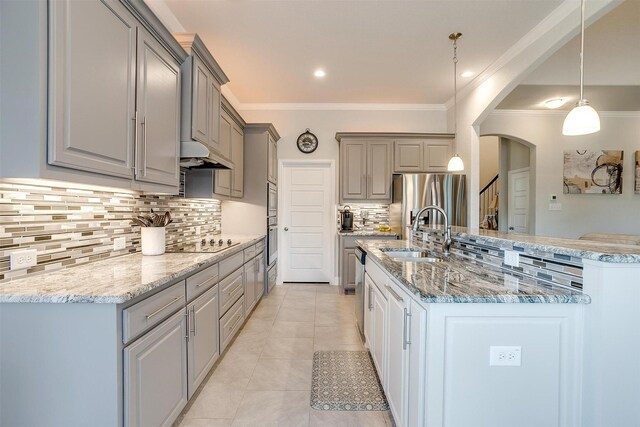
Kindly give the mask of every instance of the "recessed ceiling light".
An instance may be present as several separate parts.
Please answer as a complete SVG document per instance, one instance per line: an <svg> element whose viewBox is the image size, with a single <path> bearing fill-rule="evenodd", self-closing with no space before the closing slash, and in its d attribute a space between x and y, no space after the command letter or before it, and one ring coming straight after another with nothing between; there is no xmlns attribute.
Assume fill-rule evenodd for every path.
<svg viewBox="0 0 640 427"><path fill-rule="evenodd" d="M321 78L326 76L326 72L324 70L320 69L319 69L314 72L314 76L318 78Z"/></svg>
<svg viewBox="0 0 640 427"><path fill-rule="evenodd" d="M461 77L470 77L474 75L475 73L472 71L466 71L462 73L461 72Z"/></svg>
<svg viewBox="0 0 640 427"><path fill-rule="evenodd" d="M556 109L560 107L566 103L568 99L562 98L555 98L544 101L545 108L546 107L550 109Z"/></svg>

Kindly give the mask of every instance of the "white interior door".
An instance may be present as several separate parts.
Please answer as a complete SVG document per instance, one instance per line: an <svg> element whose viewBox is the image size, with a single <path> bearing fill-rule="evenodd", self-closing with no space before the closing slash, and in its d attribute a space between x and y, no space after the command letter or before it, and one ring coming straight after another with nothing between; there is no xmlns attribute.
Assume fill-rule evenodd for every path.
<svg viewBox="0 0 640 427"><path fill-rule="evenodd" d="M283 162L283 171L284 179L280 180L282 198L281 223L281 245L279 253L282 282L331 282L333 275L335 222L332 217L332 205L335 199L335 175L333 162L329 161Z"/></svg>
<svg viewBox="0 0 640 427"><path fill-rule="evenodd" d="M508 172L508 230L523 233L529 233L529 209L530 195L529 178L530 180L529 167Z"/></svg>

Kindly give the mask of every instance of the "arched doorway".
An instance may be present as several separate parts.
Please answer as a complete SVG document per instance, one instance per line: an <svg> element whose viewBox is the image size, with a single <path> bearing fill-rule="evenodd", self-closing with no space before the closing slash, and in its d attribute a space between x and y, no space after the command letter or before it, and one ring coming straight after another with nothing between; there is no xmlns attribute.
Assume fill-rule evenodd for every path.
<svg viewBox="0 0 640 427"><path fill-rule="evenodd" d="M535 145L516 137L498 134L480 135L479 158L480 184L478 214L480 228L499 231L535 234L536 159L535 154Z"/></svg>

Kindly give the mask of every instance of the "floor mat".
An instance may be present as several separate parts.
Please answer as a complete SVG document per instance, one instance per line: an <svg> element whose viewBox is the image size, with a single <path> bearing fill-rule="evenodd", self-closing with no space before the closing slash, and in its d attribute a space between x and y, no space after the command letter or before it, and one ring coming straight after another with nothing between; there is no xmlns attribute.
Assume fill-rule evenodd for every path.
<svg viewBox="0 0 640 427"><path fill-rule="evenodd" d="M311 406L316 410L369 411L387 411L389 407L371 358L367 351L315 351L313 361L311 400Z"/></svg>

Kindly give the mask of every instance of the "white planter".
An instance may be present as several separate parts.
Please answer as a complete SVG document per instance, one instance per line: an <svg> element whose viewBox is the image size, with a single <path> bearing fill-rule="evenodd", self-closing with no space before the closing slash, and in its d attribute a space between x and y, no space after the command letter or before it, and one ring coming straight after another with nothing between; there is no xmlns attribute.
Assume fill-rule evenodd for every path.
<svg viewBox="0 0 640 427"><path fill-rule="evenodd" d="M165 227L141 227L141 237L142 255L161 255L165 253Z"/></svg>

